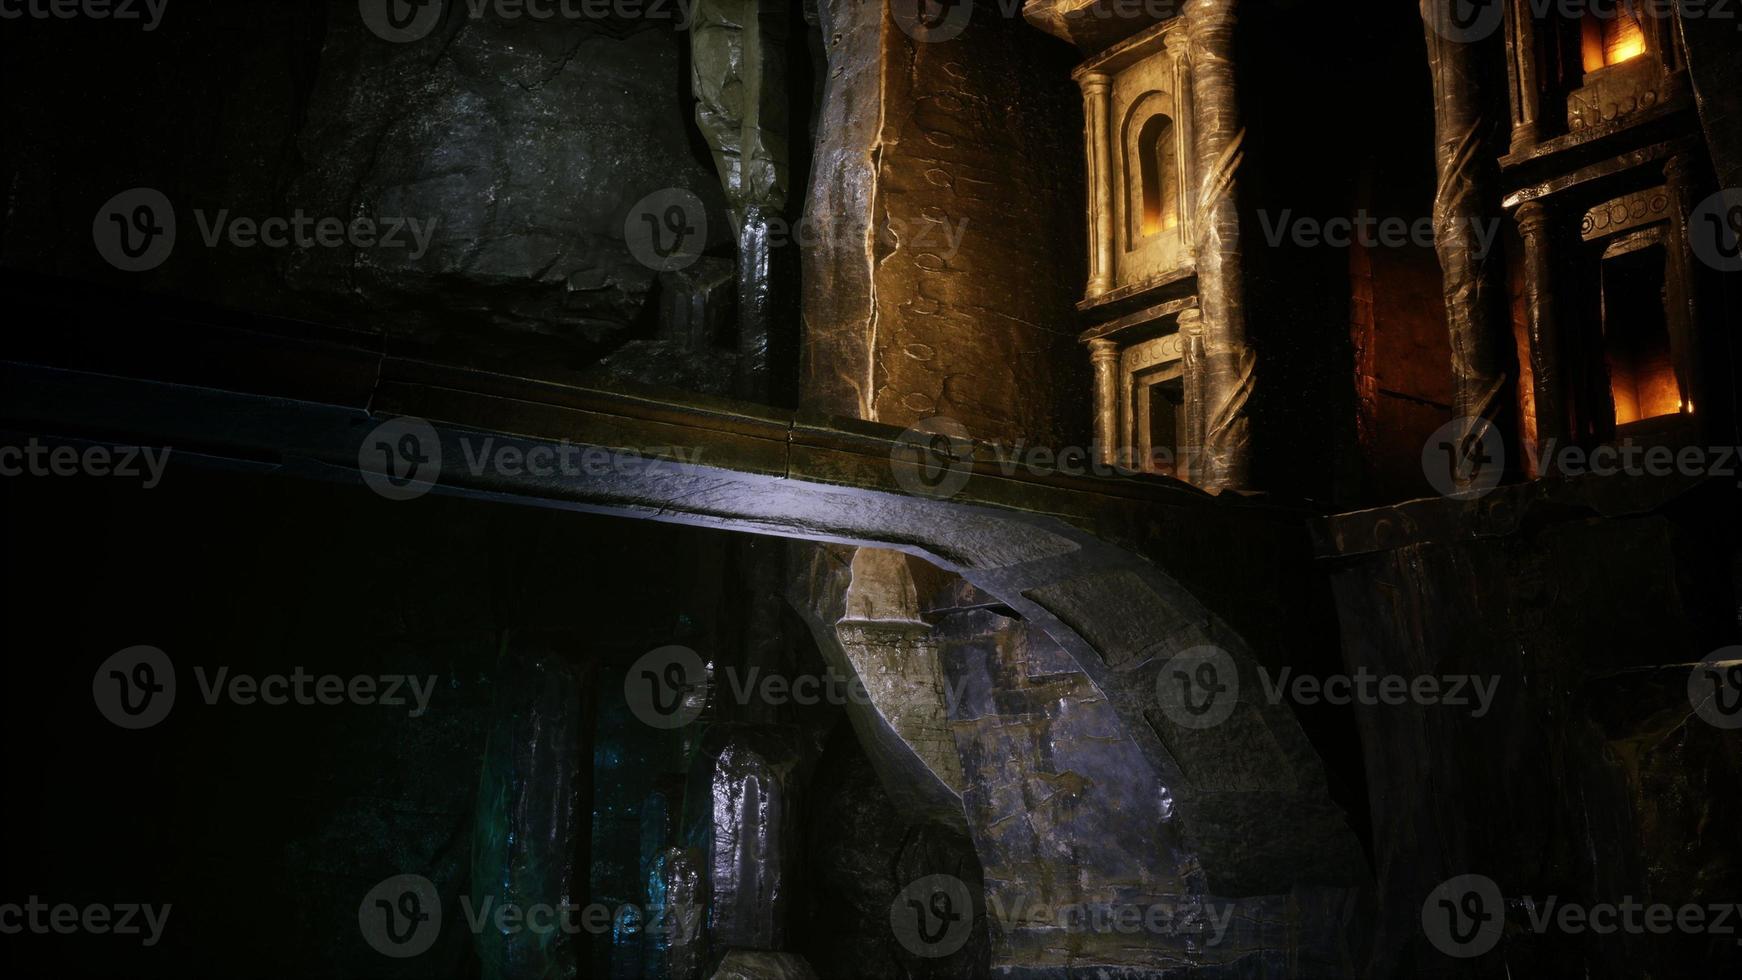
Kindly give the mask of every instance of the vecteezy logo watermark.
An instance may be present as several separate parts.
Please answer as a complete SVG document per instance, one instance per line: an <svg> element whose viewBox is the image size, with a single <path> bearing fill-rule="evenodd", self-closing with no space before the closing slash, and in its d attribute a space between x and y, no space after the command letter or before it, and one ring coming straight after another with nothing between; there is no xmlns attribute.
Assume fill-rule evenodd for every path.
<svg viewBox="0 0 1742 980"><path fill-rule="evenodd" d="M34 934L144 936L140 943L145 947L155 947L161 938L172 908L170 902L159 906L135 903L95 904L80 906L64 903L51 905L32 894L25 903L0 903L0 934L15 935L26 932Z"/></svg>
<svg viewBox="0 0 1742 980"><path fill-rule="evenodd" d="M1447 40L1460 43L1469 43L1489 37L1501 25L1507 0L1427 0L1422 7L1423 15L1434 32Z"/></svg>
<svg viewBox="0 0 1742 980"><path fill-rule="evenodd" d="M670 942L688 939L686 923L699 921L690 905L681 903L652 916L634 903L619 904L615 909L599 901L584 906L565 900L554 903L502 901L490 894L478 902L463 893L459 898L463 924L474 936L490 932L506 936L528 934L539 937L560 935L631 935L643 932L661 932ZM427 951L438 938L445 918L437 889L427 877L403 873L384 880L366 894L358 910L359 929L369 945L388 957L409 958Z"/></svg>
<svg viewBox="0 0 1742 980"><path fill-rule="evenodd" d="M530 20L541 23L555 21L670 21L675 30L688 30L693 23L694 0L464 0L465 16L475 21L489 17L504 21ZM427 37L441 22L447 4L440 0L360 0L359 8L365 23L379 38L396 43L407 43Z"/></svg>
<svg viewBox="0 0 1742 980"><path fill-rule="evenodd" d="M1270 704L1280 704L1285 698L1303 706L1324 703L1338 705L1360 704L1365 706L1414 704L1426 706L1471 707L1471 718L1482 718L1490 711L1500 684L1500 677L1462 674L1404 676L1397 674L1378 674L1361 667L1353 674L1339 674L1322 677L1306 674L1294 674L1292 668L1284 667L1274 679L1267 667L1259 666L1256 671Z"/></svg>
<svg viewBox="0 0 1742 980"><path fill-rule="evenodd" d="M1213 903L1189 900L1143 903L1080 902L1057 906L1027 902L1023 896L1008 897L997 890L988 895L989 910L1003 926L1005 934L1011 934L1024 925L1041 924L1075 934L1155 935L1185 937L1201 947L1221 945L1237 909L1233 903Z"/></svg>
<svg viewBox="0 0 1742 980"><path fill-rule="evenodd" d="M698 718L708 702L709 668L695 651L679 645L669 645L650 651L636 660L624 675L625 700L634 716L645 724L662 729L680 728Z"/></svg>
<svg viewBox="0 0 1742 980"><path fill-rule="evenodd" d="M1705 721L1717 728L1731 730L1742 728L1742 646L1731 646L1716 650L1708 660L1695 666L1688 679L1688 695L1696 713Z"/></svg>
<svg viewBox="0 0 1742 980"><path fill-rule="evenodd" d="M419 259L427 252L440 219L421 220L413 217L357 217L347 221L337 217L314 217L298 209L292 216L263 218L233 217L227 208L212 214L197 208L194 214L204 246L214 249L224 242L235 248L307 248L407 249L411 259ZM93 241L100 256L121 271L140 272L155 269L168 259L176 242L177 223L173 207L162 193L150 188L136 188L117 195L99 209L93 223Z"/></svg>
<svg viewBox="0 0 1742 980"><path fill-rule="evenodd" d="M966 884L953 876L940 874L923 877L909 884L891 902L889 916L892 929L899 943L912 954L925 958L941 958L954 954L966 944L972 933L974 916L972 895Z"/></svg>
<svg viewBox="0 0 1742 980"><path fill-rule="evenodd" d="M80 448L69 445L49 446L32 437L22 446L0 446L0 476L65 477L77 476L143 478L142 486L146 489L155 488L161 481L171 450L167 447L162 448L94 445Z"/></svg>
<svg viewBox="0 0 1742 980"><path fill-rule="evenodd" d="M972 473L973 441L964 425L951 418L940 416L921 421L900 434L891 450L891 462L895 480L902 489L911 494L941 499L953 497L965 487Z"/></svg>
<svg viewBox="0 0 1742 980"><path fill-rule="evenodd" d="M1473 958L1489 952L1499 942L1504 926L1504 903L1498 884L1483 875L1467 874L1451 878L1437 886L1424 901L1421 912L1421 925L1430 942L1446 955L1458 958Z"/></svg>
<svg viewBox="0 0 1742 980"><path fill-rule="evenodd" d="M1273 674L1269 668L1259 664L1254 668L1266 702L1275 706L1287 699L1299 705L1331 704L1335 705L1396 706L1407 704L1469 708L1474 719L1484 717L1491 709L1500 681L1499 677L1461 674L1404 676L1399 674L1379 674L1362 667L1353 673L1323 676L1300 673L1288 666ZM1242 689L1234 659L1220 647L1205 645L1184 650L1164 663L1156 678L1157 700L1163 714L1180 727L1206 729L1228 720Z"/></svg>
<svg viewBox="0 0 1742 980"><path fill-rule="evenodd" d="M225 698L234 705L301 706L353 704L366 706L407 707L406 692L411 696L410 718L425 715L438 678L433 675L423 677L401 674L340 676L308 674L298 665L288 674L231 674L229 667L221 667L210 675L203 665L193 668L203 701L210 706ZM176 672L168 655L156 647L136 646L119 651L99 665L92 680L93 700L99 712L119 727L137 730L151 727L165 720L176 702Z"/></svg>
<svg viewBox="0 0 1742 980"><path fill-rule="evenodd" d="M698 196L684 188L664 188L642 198L629 208L624 225L625 242L632 256L644 266L660 272L677 271L692 265L706 247L708 226L705 206Z"/></svg>
<svg viewBox="0 0 1742 980"><path fill-rule="evenodd" d="M429 950L438 938L442 927L442 908L434 883L422 875L400 874L382 881L367 892L358 908L358 925L364 940L378 952L391 958L408 958L418 956Z"/></svg>
<svg viewBox="0 0 1742 980"><path fill-rule="evenodd" d="M1707 265L1721 272L1734 272L1742 269L1742 188L1727 188L1706 198L1691 212L1688 222L1688 232L1692 249L1697 257Z"/></svg>
<svg viewBox="0 0 1742 980"><path fill-rule="evenodd" d="M359 0L359 12L366 26L379 37L392 43L407 43L419 40L430 34L442 20L446 5L445 0Z"/></svg>
<svg viewBox="0 0 1742 980"><path fill-rule="evenodd" d="M1459 417L1441 426L1425 441L1421 456L1423 474L1438 494L1456 499L1475 499L1485 496L1498 486L1504 470L1505 444L1497 428L1488 420L1478 417Z"/></svg>
<svg viewBox="0 0 1742 980"><path fill-rule="evenodd" d="M141 645L124 649L110 656L99 665L93 677L92 686L93 701L101 714L118 727L134 730L149 728L163 721L173 707L176 695L176 678L172 662L162 650L149 646Z"/></svg>
<svg viewBox="0 0 1742 980"><path fill-rule="evenodd" d="M973 0L891 0L891 14L900 30L909 37L920 43L936 43L950 40L960 35L969 23L974 5Z"/></svg>
<svg viewBox="0 0 1742 980"><path fill-rule="evenodd" d="M698 717L712 697L724 695L737 704L869 706L876 704L861 678L828 668L821 674L787 674L765 671L756 665L742 670L734 664L719 671L707 665L699 654L687 647L672 644L646 653L631 666L624 678L625 700L634 715L648 724L661 729L679 728ZM966 681L961 681L945 694L948 704L961 704Z"/></svg>
<svg viewBox="0 0 1742 980"><path fill-rule="evenodd" d="M1225 722L1233 712L1239 690L1238 672L1232 657L1219 647L1204 645L1182 651L1164 663L1156 679L1158 705L1165 716L1179 726L1192 729L1207 729Z"/></svg>
<svg viewBox="0 0 1742 980"><path fill-rule="evenodd" d="M121 192L110 199L99 209L93 221L93 241L100 256L112 266L125 272L143 272L158 268L171 255L176 239L176 216L168 198L156 189L141 187Z"/></svg>
<svg viewBox="0 0 1742 980"><path fill-rule="evenodd" d="M1618 902L1581 903L1564 901L1554 894L1541 897L1526 895L1515 898L1515 906L1524 909L1527 928L1541 936L1552 930L1573 935L1589 932L1606 935L1618 932L1633 935L1682 933L1692 935L1735 936L1737 923L1742 921L1742 904L1729 902L1671 904L1642 902L1627 894ZM1494 880L1474 873L1449 878L1430 892L1422 907L1422 926L1432 945L1451 957L1470 958L1483 955L1496 946L1505 927L1507 903Z"/></svg>
<svg viewBox="0 0 1742 980"><path fill-rule="evenodd" d="M154 31L161 22L168 0L0 0L0 20L37 19L41 20L56 19L62 20L83 19L139 22L144 33Z"/></svg>
<svg viewBox="0 0 1742 980"><path fill-rule="evenodd" d="M1285 209L1273 220L1269 210L1260 210L1259 216L1264 236L1270 248L1280 247L1285 238L1297 247L1318 247L1347 248L1358 245L1364 248L1398 248L1410 245L1431 250L1436 240L1432 218L1420 218L1412 222L1398 217L1376 217L1361 209L1352 217L1335 217L1323 220L1305 216L1296 216L1291 209ZM1476 241L1476 258L1488 255L1501 230L1501 218L1470 218L1470 225Z"/></svg>
<svg viewBox="0 0 1742 980"><path fill-rule="evenodd" d="M400 417L380 424L366 435L358 450L358 465L365 483L378 494L390 500L407 500L421 496L434 486L442 466L442 447L433 426L418 417Z"/></svg>
<svg viewBox="0 0 1742 980"><path fill-rule="evenodd" d="M560 442L556 444L499 442L495 436L477 438L459 434L452 437L458 443L463 466L473 478L492 473L505 478L599 478L608 476L651 477L699 462L702 448L674 446L614 449ZM435 429L422 419L403 417L379 425L367 435L359 448L359 468L368 486L393 501L420 497L437 485L445 453Z"/></svg>

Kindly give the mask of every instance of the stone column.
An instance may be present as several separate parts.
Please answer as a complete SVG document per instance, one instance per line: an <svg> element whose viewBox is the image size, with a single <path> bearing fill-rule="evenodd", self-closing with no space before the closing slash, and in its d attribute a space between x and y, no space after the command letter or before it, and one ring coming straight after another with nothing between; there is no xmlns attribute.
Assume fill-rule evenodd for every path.
<svg viewBox="0 0 1742 980"><path fill-rule="evenodd" d="M1565 445L1570 435L1561 370L1556 303L1551 213L1544 203L1533 201L1520 206L1514 216L1524 242L1524 285L1536 418L1536 434L1539 447Z"/></svg>
<svg viewBox="0 0 1742 980"><path fill-rule="evenodd" d="M1088 233L1091 254L1090 273L1085 296L1092 298L1105 294L1113 287L1113 199L1110 134L1110 77L1102 73L1087 73L1078 79L1084 95Z"/></svg>
<svg viewBox="0 0 1742 980"><path fill-rule="evenodd" d="M1178 322L1181 338L1184 427L1175 474L1184 481L1195 482L1201 467L1201 448L1203 439L1204 411L1202 311L1197 309L1189 309L1179 313Z"/></svg>
<svg viewBox="0 0 1742 980"><path fill-rule="evenodd" d="M1670 269L1666 308L1669 331L1680 355L1676 359L1676 372L1686 401L1691 404L1699 422L1703 404L1709 401L1701 372L1702 359L1698 355L1698 327L1700 323L1697 282L1701 262L1693 253L1687 218L1698 203L1695 194L1696 173L1693 160L1685 153L1676 153L1665 162L1664 170L1672 220L1672 234L1668 248ZM1715 405L1705 404L1703 418L1712 419ZM1702 423L1702 431L1714 431Z"/></svg>
<svg viewBox="0 0 1742 980"><path fill-rule="evenodd" d="M1191 83L1188 32L1176 29L1167 34L1165 44L1172 63L1175 125L1182 151L1177 156L1181 239L1189 252L1195 252L1195 207L1196 170L1194 157L1195 137Z"/></svg>
<svg viewBox="0 0 1742 980"><path fill-rule="evenodd" d="M1094 436L1097 460L1107 466L1117 465L1121 462L1123 437L1119 415L1119 366L1120 356L1117 342L1107 339L1096 339L1089 342L1094 382Z"/></svg>
<svg viewBox="0 0 1742 980"><path fill-rule="evenodd" d="M1188 0L1185 7L1193 97L1197 180L1196 255L1200 307L1202 312L1204 436L1197 485L1213 491L1248 486L1250 471L1250 426L1248 402L1254 385L1255 354L1247 344L1236 178L1243 156L1233 55L1235 27L1234 0Z"/></svg>
<svg viewBox="0 0 1742 980"><path fill-rule="evenodd" d="M1508 0L1506 15L1506 37L1508 61L1508 74L1513 90L1510 101L1512 110L1511 152L1515 154L1532 148L1540 139L1539 117L1543 111L1537 64L1536 28L1530 0Z"/></svg>
<svg viewBox="0 0 1742 980"><path fill-rule="evenodd" d="M693 94L696 98L696 122L709 145L738 230L738 360L734 389L737 396L765 402L773 395L775 367L784 358L791 339L778 333L792 284L783 272L789 265L772 248L769 222L780 218L785 208L789 176L786 68L787 6L770 0L696 0L690 32Z"/></svg>
<svg viewBox="0 0 1742 980"><path fill-rule="evenodd" d="M1465 43L1451 39L1449 0L1420 0L1434 93L1438 182L1433 216L1435 247L1441 268L1452 360L1454 417L1492 422L1509 444L1515 437L1510 318L1506 309L1503 263L1485 249L1497 239L1477 233L1498 217L1497 147L1493 146L1496 126L1486 115L1481 40ZM1472 420L1460 436L1460 452L1471 451L1483 433L1478 423ZM1518 453L1507 453L1506 473L1517 473ZM1462 481L1474 478L1474 468L1456 467Z"/></svg>

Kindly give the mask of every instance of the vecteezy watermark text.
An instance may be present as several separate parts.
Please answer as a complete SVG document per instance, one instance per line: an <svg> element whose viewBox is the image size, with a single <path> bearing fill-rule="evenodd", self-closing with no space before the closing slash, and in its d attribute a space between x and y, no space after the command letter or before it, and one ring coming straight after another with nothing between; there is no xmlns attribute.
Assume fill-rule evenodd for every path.
<svg viewBox="0 0 1742 980"><path fill-rule="evenodd" d="M1431 249L1436 244L1433 220L1425 217L1411 221L1398 217L1376 217L1361 209L1352 217L1335 217L1324 219L1295 215L1291 209L1285 209L1276 216L1267 210L1260 210L1259 217L1267 244L1273 248L1281 246L1285 239L1297 247L1374 248L1398 248L1409 246ZM1475 255L1479 258L1489 254L1502 228L1500 218L1470 218L1469 222L1476 241Z"/></svg>
<svg viewBox="0 0 1742 980"><path fill-rule="evenodd" d="M712 696L724 695L741 705L751 704L815 706L819 704L868 706L874 704L873 695L858 676L826 668L822 674L802 673L791 675L751 666L741 670L735 664L716 671L695 650L679 645L668 645L644 653L624 673L624 699L633 715L650 726L665 729L682 727L699 717ZM954 685L945 695L949 704L959 704L965 681Z"/></svg>
<svg viewBox="0 0 1742 980"><path fill-rule="evenodd" d="M1598 934L1665 935L1673 933L1735 936L1742 921L1742 903L1726 902L1685 903L1645 902L1626 894L1617 901L1586 903L1566 901L1554 893L1540 897L1528 895L1516 896L1510 904L1524 911L1524 925L1539 935L1554 931L1575 935L1589 932ZM1505 929L1508 903L1495 880L1478 873L1455 876L1435 887L1424 900L1421 913L1422 928L1432 944L1443 953L1460 959L1485 955L1497 945Z"/></svg>
<svg viewBox="0 0 1742 980"><path fill-rule="evenodd" d="M1399 706L1408 704L1469 710L1472 718L1482 718L1492 709L1500 677L1465 674L1413 675L1378 673L1362 667L1351 674L1311 675L1286 667L1275 673L1259 664L1254 668L1264 700L1275 706L1286 699L1302 705L1329 704L1334 705ZM1204 645L1181 651L1163 664L1155 679L1158 703L1164 715L1183 728L1203 729L1217 726L1231 717L1242 690L1240 675L1232 655L1218 646Z"/></svg>
<svg viewBox="0 0 1742 980"><path fill-rule="evenodd" d="M167 448L93 445L81 447L64 444L48 446L33 437L23 445L0 446L0 476L63 477L83 476L140 479L145 490L155 488L161 481L171 450Z"/></svg>
<svg viewBox="0 0 1742 980"><path fill-rule="evenodd" d="M0 904L0 934L15 935L27 932L33 934L142 936L141 944L146 947L156 946L161 939L172 909L170 902L160 906L138 903L90 904L81 906L68 903L51 904L32 894L25 902Z"/></svg>
<svg viewBox="0 0 1742 980"><path fill-rule="evenodd" d="M622 477L653 477L676 473L684 466L700 462L701 447L670 446L610 449L567 443L531 443L455 434L463 464L471 477L494 475L505 478L566 479ZM383 421L365 435L358 449L358 468L367 486L392 501L417 498L435 487L442 473L444 453L441 437L426 420L408 416Z"/></svg>
<svg viewBox="0 0 1742 980"><path fill-rule="evenodd" d="M504 901L487 895L480 902L465 894L458 898L464 925L474 936L490 932L505 936L527 934L540 938L556 935L616 935L645 932L663 934L668 942L682 942L701 926L701 906L682 903L657 909L645 909L630 902L613 907L597 901L583 906L565 900L553 903ZM425 875L401 874L385 879L367 891L358 909L359 929L368 945L391 958L408 958L422 954L435 944L445 919L437 887Z"/></svg>
<svg viewBox="0 0 1742 980"><path fill-rule="evenodd" d="M467 18L477 21L487 18L510 22L524 20L536 22L669 21L674 30L688 30L694 22L695 0L465 0L456 4L445 0L359 0L359 11L366 26L378 37L394 43L410 43L426 37L440 25L449 7L463 9Z"/></svg>
<svg viewBox="0 0 1742 980"><path fill-rule="evenodd" d="M196 666L193 672L203 700L209 707L225 700L239 706L334 706L344 704L410 708L409 717L420 717L427 711L437 677L394 674L341 676L334 674L310 674L298 665L288 674L233 674L227 665L209 673L204 666ZM167 718L177 699L177 674L169 656L158 648L142 645L120 650L99 664L92 681L93 700L99 712L118 727L134 730L152 727Z"/></svg>
<svg viewBox="0 0 1742 980"><path fill-rule="evenodd" d="M66 20L83 19L138 23L142 32L153 32L161 23L169 0L0 0L0 20L34 19L39 20Z"/></svg>
<svg viewBox="0 0 1742 980"><path fill-rule="evenodd" d="M289 216L233 216L228 208L212 212L195 208L194 215L201 239L208 249L224 244L237 249L339 248L404 250L414 260L427 254L440 218L421 219L407 216L355 217L350 219L312 215L298 209ZM130 272L145 272L161 266L173 253L179 232L176 211L166 195L152 188L142 187L120 192L99 208L92 225L93 242L99 255L115 268Z"/></svg>

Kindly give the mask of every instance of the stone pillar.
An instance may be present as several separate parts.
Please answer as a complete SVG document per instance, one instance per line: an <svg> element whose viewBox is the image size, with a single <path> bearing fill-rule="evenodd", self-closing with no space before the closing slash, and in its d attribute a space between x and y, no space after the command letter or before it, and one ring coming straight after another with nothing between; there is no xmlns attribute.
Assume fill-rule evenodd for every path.
<svg viewBox="0 0 1742 980"><path fill-rule="evenodd" d="M1490 421L1510 444L1515 435L1510 319L1506 307L1503 264L1484 249L1497 238L1484 239L1477 231L1487 222L1498 220L1497 148L1493 146L1495 125L1485 114L1484 80L1487 75L1481 57L1481 41L1468 43L1452 40L1447 5L1456 0L1420 0L1434 93L1438 182L1433 218L1436 251L1441 268L1453 370L1453 411L1456 418ZM1461 453L1474 451L1473 443L1484 433L1473 420L1459 437ZM1517 473L1519 453L1507 452L1506 473ZM1455 467L1461 481L1474 478L1475 468Z"/></svg>
<svg viewBox="0 0 1742 980"><path fill-rule="evenodd" d="M1515 216L1524 244L1524 289L1536 416L1536 434L1539 447L1565 445L1570 435L1561 370L1556 302L1551 212L1544 203L1533 201L1520 205Z"/></svg>
<svg viewBox="0 0 1742 980"><path fill-rule="evenodd" d="M685 792L685 844L703 859L701 869L707 883L707 934L709 947L716 951L728 948L775 950L786 948L801 844L801 825L796 798L809 772L810 756L797 729L720 723L705 729L692 764Z"/></svg>
<svg viewBox="0 0 1742 980"><path fill-rule="evenodd" d="M787 6L774 0L696 0L691 29L692 89L697 101L695 119L711 150L738 232L738 301L739 339L735 394L763 402L772 395L771 357L789 340L776 334L789 287L779 271L787 266L772 252L768 224L785 210L789 176L786 72Z"/></svg>
<svg viewBox="0 0 1742 980"><path fill-rule="evenodd" d="M1202 311L1197 309L1187 309L1178 315L1179 332L1181 337L1184 428L1176 474L1181 479L1194 483L1200 471L1204 421L1204 412Z"/></svg>
<svg viewBox="0 0 1742 980"><path fill-rule="evenodd" d="M1180 190L1180 219L1181 237L1188 251L1195 254L1196 164L1194 157L1195 138L1189 52L1189 37L1186 31L1176 29L1167 35L1165 43L1172 65L1173 88L1175 109L1175 125L1178 129L1180 144L1186 150L1177 155L1178 183Z"/></svg>
<svg viewBox="0 0 1742 980"><path fill-rule="evenodd" d="M1700 323L1697 282L1701 262L1693 253L1687 218L1698 203L1695 193L1696 170L1692 159L1685 153L1676 153L1665 162L1664 170L1672 220L1669 254L1670 272L1666 302L1667 323L1674 343L1689 355L1677 358L1676 371L1686 400L1691 403L1697 421L1702 420L1702 432L1717 431L1704 422L1714 419L1716 406L1708 403L1698 350L1698 327Z"/></svg>
<svg viewBox="0 0 1742 980"><path fill-rule="evenodd" d="M703 856L696 851L673 846L660 854L648 879L648 909L642 928L645 977L675 980L700 980L707 956L706 919L708 888Z"/></svg>
<svg viewBox="0 0 1742 980"><path fill-rule="evenodd" d="M1090 299L1099 296L1113 288L1113 201L1110 122L1110 77L1102 73L1089 73L1078 78L1084 97L1088 234L1091 255L1090 274L1086 294Z"/></svg>
<svg viewBox="0 0 1742 980"><path fill-rule="evenodd" d="M1197 485L1212 491L1248 486L1251 466L1249 404L1254 382L1255 355L1247 343L1236 179L1243 155L1233 55L1235 29L1234 0L1189 0L1184 8L1188 36L1198 182L1196 226L1196 257L1200 307L1202 312L1204 437Z"/></svg>
<svg viewBox="0 0 1742 980"><path fill-rule="evenodd" d="M1536 27L1530 0L1508 0L1505 20L1509 78L1513 89L1510 101L1512 110L1511 153L1522 153L1537 144L1541 136L1539 121L1542 111L1542 105L1537 62Z"/></svg>
<svg viewBox="0 0 1742 980"><path fill-rule="evenodd" d="M1123 456L1123 435L1120 424L1119 402L1120 398L1119 367L1120 356L1117 342L1107 339L1096 339L1089 342L1094 388L1094 433L1096 459L1107 466L1119 465Z"/></svg>
<svg viewBox="0 0 1742 980"><path fill-rule="evenodd" d="M512 634L499 658L472 830L471 857L472 896L475 906L586 905L586 899L575 890L587 886L591 835L593 728L590 704L597 691L594 670L569 662L582 643L567 634ZM473 937L481 976L490 980L514 980L574 973L584 961L574 936L538 936L529 932L486 928Z"/></svg>

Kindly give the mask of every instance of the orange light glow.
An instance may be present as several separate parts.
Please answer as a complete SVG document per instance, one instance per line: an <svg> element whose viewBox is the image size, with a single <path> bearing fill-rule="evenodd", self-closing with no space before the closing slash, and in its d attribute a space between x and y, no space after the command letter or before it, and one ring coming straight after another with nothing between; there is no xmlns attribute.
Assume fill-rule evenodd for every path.
<svg viewBox="0 0 1742 980"><path fill-rule="evenodd" d="M1618 372L1614 376L1612 390L1617 425L1691 411L1691 407L1685 403L1672 367L1667 362L1648 366L1642 365L1630 373Z"/></svg>
<svg viewBox="0 0 1742 980"><path fill-rule="evenodd" d="M1581 53L1584 71L1588 73L1605 67L1623 63L1646 52L1645 34L1635 15L1624 6L1618 5L1612 17L1601 18L1593 13L1587 15L1584 25Z"/></svg>

